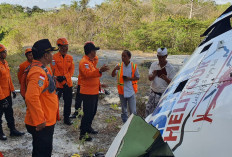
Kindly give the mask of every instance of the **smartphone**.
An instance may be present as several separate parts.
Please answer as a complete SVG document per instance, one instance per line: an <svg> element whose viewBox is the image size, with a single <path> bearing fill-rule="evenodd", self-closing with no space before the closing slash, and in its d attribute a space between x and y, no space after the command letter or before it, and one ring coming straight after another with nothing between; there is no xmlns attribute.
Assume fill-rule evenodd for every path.
<svg viewBox="0 0 232 157"><path fill-rule="evenodd" d="M123 76L123 79L127 79L127 76Z"/></svg>
<svg viewBox="0 0 232 157"><path fill-rule="evenodd" d="M162 68L161 70L157 70L157 75L159 78L162 74L167 75L167 73L166 68Z"/></svg>

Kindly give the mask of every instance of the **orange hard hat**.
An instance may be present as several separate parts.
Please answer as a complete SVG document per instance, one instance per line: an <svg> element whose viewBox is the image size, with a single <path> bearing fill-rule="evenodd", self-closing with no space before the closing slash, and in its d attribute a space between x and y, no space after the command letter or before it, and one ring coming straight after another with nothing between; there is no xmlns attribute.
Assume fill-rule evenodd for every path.
<svg viewBox="0 0 232 157"><path fill-rule="evenodd" d="M68 45L69 44L66 38L59 38L57 41L57 45Z"/></svg>
<svg viewBox="0 0 232 157"><path fill-rule="evenodd" d="M0 45L0 52L2 52L6 50L5 46L1 44Z"/></svg>
<svg viewBox="0 0 232 157"><path fill-rule="evenodd" d="M32 52L32 48L27 48L25 51L25 56L26 54L26 53L31 52Z"/></svg>

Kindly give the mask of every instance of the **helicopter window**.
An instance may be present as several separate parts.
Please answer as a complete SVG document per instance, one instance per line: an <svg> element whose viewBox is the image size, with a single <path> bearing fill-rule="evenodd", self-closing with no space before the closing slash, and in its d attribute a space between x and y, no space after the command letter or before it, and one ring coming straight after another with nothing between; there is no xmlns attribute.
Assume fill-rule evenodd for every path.
<svg viewBox="0 0 232 157"><path fill-rule="evenodd" d="M212 43L204 47L200 53L202 53L206 51L211 47Z"/></svg>
<svg viewBox="0 0 232 157"><path fill-rule="evenodd" d="M214 38L230 30L231 30L231 26L230 19L232 15L229 16L219 21L211 26L204 32L202 36L206 36L206 37L199 46L203 45L204 44ZM232 10L232 7L231 8Z"/></svg>
<svg viewBox="0 0 232 157"><path fill-rule="evenodd" d="M174 90L174 94L182 91L188 81L189 80L185 80L185 81L180 82L175 91Z"/></svg>

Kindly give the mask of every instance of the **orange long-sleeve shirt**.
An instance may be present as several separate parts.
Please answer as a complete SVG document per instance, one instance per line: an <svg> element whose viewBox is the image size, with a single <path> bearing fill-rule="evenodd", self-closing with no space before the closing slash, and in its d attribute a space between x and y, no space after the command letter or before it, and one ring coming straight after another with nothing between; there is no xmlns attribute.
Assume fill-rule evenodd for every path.
<svg viewBox="0 0 232 157"><path fill-rule="evenodd" d="M63 86L66 82L69 87L72 87L73 83L72 85L71 77L73 76L74 72L74 66L73 57L71 55L67 54L63 57L60 52L57 53L53 55L53 59L52 64L50 64L52 71L55 76L65 76L66 78L67 79L62 82L61 83L57 81L56 85L58 89L59 88L63 88Z"/></svg>
<svg viewBox="0 0 232 157"><path fill-rule="evenodd" d="M94 61L89 59L89 57L85 55L81 60L79 64L79 74L81 78L80 87L81 85L80 92L81 94L94 95L99 94L100 81L100 77L103 75L99 73L99 69L94 65Z"/></svg>
<svg viewBox="0 0 232 157"><path fill-rule="evenodd" d="M96 68L97 65L99 60L98 56L95 56L93 60L93 63ZM81 79L81 75L78 75L78 85L80 85L81 81L82 77Z"/></svg>
<svg viewBox="0 0 232 157"><path fill-rule="evenodd" d="M24 62L19 65L18 73L17 74L19 82L20 85L21 83L21 79L23 74L25 70L25 69L32 63L28 62L28 60Z"/></svg>
<svg viewBox="0 0 232 157"><path fill-rule="evenodd" d="M0 62L0 100L4 99L9 96L10 96L11 92L14 91L14 87L12 81L10 73L10 69L8 65L8 62L5 60L4 59L5 63Z"/></svg>
<svg viewBox="0 0 232 157"><path fill-rule="evenodd" d="M25 122L27 125L36 126L45 122L46 122L46 126L49 126L54 125L59 117L58 116L59 109L58 106L58 97L55 90L53 93L49 93L48 89L46 91L42 93L43 90L48 87L49 83L49 81L46 73L41 67L33 66L30 70L27 76L27 80L28 84L27 85L27 89L25 97L25 100L27 107L25 119ZM49 74L52 71L48 68ZM34 60L32 64L36 62Z"/></svg>

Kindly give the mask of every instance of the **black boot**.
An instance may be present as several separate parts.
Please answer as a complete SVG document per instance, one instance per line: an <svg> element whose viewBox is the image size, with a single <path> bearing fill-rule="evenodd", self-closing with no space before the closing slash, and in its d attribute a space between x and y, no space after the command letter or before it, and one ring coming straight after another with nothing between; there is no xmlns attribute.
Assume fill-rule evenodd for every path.
<svg viewBox="0 0 232 157"><path fill-rule="evenodd" d="M98 134L98 131L94 130L91 126L90 129L88 129L87 133L92 134Z"/></svg>
<svg viewBox="0 0 232 157"><path fill-rule="evenodd" d="M0 133L0 140L4 140L3 141L7 140L7 138L4 133Z"/></svg>
<svg viewBox="0 0 232 157"><path fill-rule="evenodd" d="M22 132L21 132L15 129L11 129L13 130L10 130L10 136L14 136L18 137L24 135L26 133Z"/></svg>
<svg viewBox="0 0 232 157"><path fill-rule="evenodd" d="M1 125L0 127L0 140L5 140L3 141L7 140L7 138L3 132Z"/></svg>
<svg viewBox="0 0 232 157"><path fill-rule="evenodd" d="M68 125L72 125L74 123L69 119L71 118L64 118L64 124Z"/></svg>

